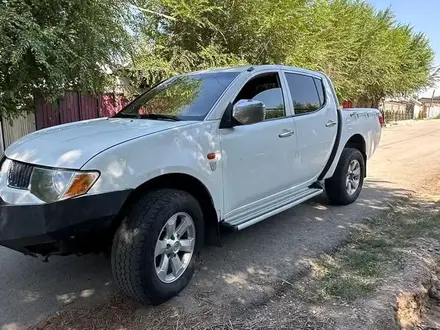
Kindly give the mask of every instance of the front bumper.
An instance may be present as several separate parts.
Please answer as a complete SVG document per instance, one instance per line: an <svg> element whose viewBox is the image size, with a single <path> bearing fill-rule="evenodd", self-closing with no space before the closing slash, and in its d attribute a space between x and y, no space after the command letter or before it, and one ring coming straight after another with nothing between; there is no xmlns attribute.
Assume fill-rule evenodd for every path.
<svg viewBox="0 0 440 330"><path fill-rule="evenodd" d="M0 245L7 247L26 254L36 255L34 253L49 254L55 243L71 239L89 233L97 233L108 228L112 224L112 220L117 216L131 191L127 190L96 195L87 195L77 198L46 204L24 205L15 205L9 204L0 199ZM38 249L37 246L47 246L47 249Z"/></svg>

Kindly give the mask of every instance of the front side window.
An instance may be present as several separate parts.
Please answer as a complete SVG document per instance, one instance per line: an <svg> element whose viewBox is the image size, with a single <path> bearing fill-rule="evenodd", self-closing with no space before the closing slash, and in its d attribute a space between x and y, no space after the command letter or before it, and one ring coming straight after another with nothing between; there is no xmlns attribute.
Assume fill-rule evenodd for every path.
<svg viewBox="0 0 440 330"><path fill-rule="evenodd" d="M321 81L320 84L321 91L319 93L317 83L314 78L309 76L298 74L290 73L286 73L286 78L294 107L295 115L309 113L320 109L324 102L324 93Z"/></svg>
<svg viewBox="0 0 440 330"><path fill-rule="evenodd" d="M266 108L266 120L284 117L286 117L284 100L278 74L276 73L269 73L256 76L246 83L236 98L234 104L239 101L245 99L245 100L250 99L263 102Z"/></svg>
<svg viewBox="0 0 440 330"><path fill-rule="evenodd" d="M129 117L159 119L186 120L203 120L218 99L229 85L237 76L239 72L229 72L211 73L194 74L186 75L172 78L158 85L140 96L118 113L115 117Z"/></svg>

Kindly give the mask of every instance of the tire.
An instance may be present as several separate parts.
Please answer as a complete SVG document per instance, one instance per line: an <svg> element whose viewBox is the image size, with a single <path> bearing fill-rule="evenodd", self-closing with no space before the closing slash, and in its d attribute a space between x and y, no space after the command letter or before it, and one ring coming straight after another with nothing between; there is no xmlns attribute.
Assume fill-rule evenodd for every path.
<svg viewBox="0 0 440 330"><path fill-rule="evenodd" d="M199 204L193 196L183 191L171 189L159 189L151 192L141 197L134 203L115 234L113 242L111 260L113 276L118 287L127 295L141 303L157 305L164 302L177 295L190 281L193 275L196 261L196 256L203 245L204 224L202 212ZM168 233L169 225L165 226L176 215L176 229L179 228L179 222L190 223L189 218L195 227L190 231L194 236L194 249L189 257L189 252L175 251L172 245L170 255L167 251L155 258L155 249L159 246L158 239L163 243L170 239ZM170 282L163 281L174 276L175 269L173 260L177 255L182 264L188 263L183 273L177 272L174 280ZM189 228L178 242L191 241ZM155 271L163 264L165 271L159 272ZM165 267L165 255L170 257ZM170 275L165 275L170 271Z"/></svg>
<svg viewBox="0 0 440 330"><path fill-rule="evenodd" d="M356 201L362 189L365 173L365 161L363 155L359 150L351 148L345 148L342 153L339 161L333 176L325 181L325 189L328 198L332 204L341 205L347 205ZM350 164L354 164L357 162L359 165L359 172L358 185L355 190L354 185L347 183Z"/></svg>

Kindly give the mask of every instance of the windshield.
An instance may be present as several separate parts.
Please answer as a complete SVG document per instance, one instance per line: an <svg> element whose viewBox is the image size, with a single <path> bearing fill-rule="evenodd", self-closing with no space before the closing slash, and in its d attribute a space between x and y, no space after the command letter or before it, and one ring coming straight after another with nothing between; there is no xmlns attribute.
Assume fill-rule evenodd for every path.
<svg viewBox="0 0 440 330"><path fill-rule="evenodd" d="M196 120L203 120L217 100L229 85L239 73L237 72L222 72L220 73L206 73L185 75L172 78L162 83L143 94L137 98L116 115L116 117L131 117L155 119Z"/></svg>

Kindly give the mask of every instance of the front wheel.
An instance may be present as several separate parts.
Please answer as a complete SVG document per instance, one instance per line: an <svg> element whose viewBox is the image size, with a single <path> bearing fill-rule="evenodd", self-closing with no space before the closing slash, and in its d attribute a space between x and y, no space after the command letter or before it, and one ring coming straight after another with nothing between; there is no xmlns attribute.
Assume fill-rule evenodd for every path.
<svg viewBox="0 0 440 330"><path fill-rule="evenodd" d="M166 301L179 293L190 281L194 273L195 255L200 249L203 243L203 218L201 209L196 199L186 192L172 189L161 189L147 194L136 201L117 231L114 238L112 250L112 266L113 276L118 287L129 296L143 303L159 304Z"/></svg>
<svg viewBox="0 0 440 330"><path fill-rule="evenodd" d="M365 163L363 155L359 150L351 148L345 148L342 153L335 171L332 177L326 180L325 185L326 193L331 203L339 205L347 205L356 201L362 189L365 172Z"/></svg>

